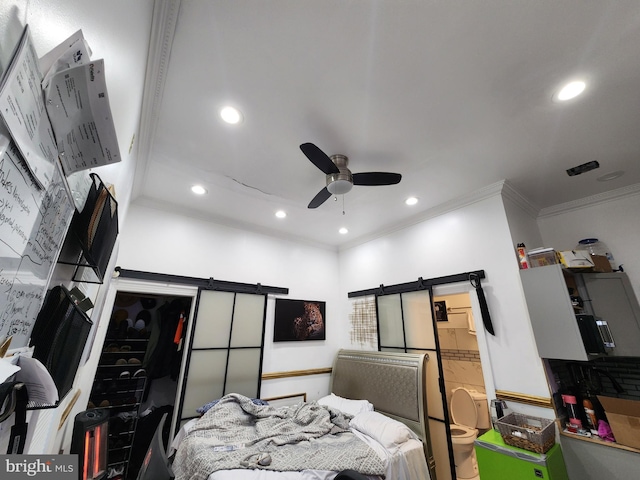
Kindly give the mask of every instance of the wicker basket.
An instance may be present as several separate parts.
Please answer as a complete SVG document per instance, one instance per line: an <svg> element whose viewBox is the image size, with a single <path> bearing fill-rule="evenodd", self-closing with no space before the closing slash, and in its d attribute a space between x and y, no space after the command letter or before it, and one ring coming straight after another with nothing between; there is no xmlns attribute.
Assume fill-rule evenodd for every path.
<svg viewBox="0 0 640 480"><path fill-rule="evenodd" d="M555 424L553 420L529 416L517 413L512 413L503 417L495 423L505 443L509 445L542 454L547 452L555 443Z"/></svg>

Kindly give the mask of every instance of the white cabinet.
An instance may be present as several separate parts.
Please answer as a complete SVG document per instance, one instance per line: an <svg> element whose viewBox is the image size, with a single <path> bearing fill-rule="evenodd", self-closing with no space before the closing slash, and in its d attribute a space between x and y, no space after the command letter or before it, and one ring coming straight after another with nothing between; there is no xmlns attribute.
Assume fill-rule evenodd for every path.
<svg viewBox="0 0 640 480"><path fill-rule="evenodd" d="M563 271L560 265L550 265L520 271L521 278L532 327L540 357L544 358L585 361L596 357L587 353L569 294L567 282L575 284L577 290L584 302L584 313L593 315L607 321L616 346L606 356L629 356L640 357L640 308L626 274L617 272L604 274L594 273L574 273Z"/></svg>
<svg viewBox="0 0 640 480"><path fill-rule="evenodd" d="M560 265L547 266L521 270L521 279L528 308L532 327L540 358L548 358L585 361L591 358L586 352L582 339L563 273Z"/></svg>
<svg viewBox="0 0 640 480"><path fill-rule="evenodd" d="M578 276L578 290L584 302L585 311L607 321L616 346L609 354L609 356L623 356L640 357L640 307L632 288L630 281L625 273L614 272L612 273L599 273L583 274Z"/></svg>

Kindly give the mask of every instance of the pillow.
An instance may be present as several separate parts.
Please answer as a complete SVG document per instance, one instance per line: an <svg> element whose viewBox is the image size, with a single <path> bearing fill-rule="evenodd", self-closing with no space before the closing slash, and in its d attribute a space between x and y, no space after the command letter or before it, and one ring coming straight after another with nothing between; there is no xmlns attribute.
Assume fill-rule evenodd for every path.
<svg viewBox="0 0 640 480"><path fill-rule="evenodd" d="M349 415L354 416L360 413L365 412L373 411L374 409L373 405L366 400L353 400L344 398L331 393L331 394L322 398L316 402L320 405L327 406L338 410Z"/></svg>
<svg viewBox="0 0 640 480"><path fill-rule="evenodd" d="M199 414L203 415L220 401L220 399L216 399L196 409L196 410ZM268 402L265 401L260 399L255 398L251 398L252 402L257 405L268 405Z"/></svg>
<svg viewBox="0 0 640 480"><path fill-rule="evenodd" d="M408 427L405 424L374 411L360 413L350 420L350 427L355 429L364 434L375 439L387 449L392 449L404 443L410 439L419 439L419 437Z"/></svg>

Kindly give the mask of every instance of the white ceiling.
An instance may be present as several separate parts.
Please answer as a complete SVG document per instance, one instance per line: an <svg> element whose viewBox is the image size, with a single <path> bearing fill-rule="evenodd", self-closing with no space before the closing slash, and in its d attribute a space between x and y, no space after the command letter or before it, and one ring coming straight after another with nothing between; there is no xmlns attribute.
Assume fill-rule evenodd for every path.
<svg viewBox="0 0 640 480"><path fill-rule="evenodd" d="M363 239L407 222L438 205L504 180L539 209L640 183L640 1L542 0L538 1L402 0L178 0L156 3L149 50L151 57L144 100L133 202L188 213L222 223L309 240L333 247ZM325 185L325 176L302 154L298 145L311 141L329 154L347 154L352 172L387 171L404 175L399 185L374 187L355 186L352 191L313 210L306 205ZM587 81L585 94L564 104L552 101L553 95L563 83L576 77ZM127 51L123 49L105 60L108 78L126 76ZM236 127L222 123L217 110L226 103L239 107L245 120ZM564 170L596 159L600 169L570 178ZM115 25L103 26L122 45L130 32ZM205 185L209 194L197 198L188 191L195 182ZM619 170L626 174L610 182L596 181L599 176ZM408 208L403 200L412 194L421 200ZM120 139L120 149L128 150L130 137ZM118 91L109 88L111 102L118 102ZM98 1L102 9L126 9ZM288 218L276 219L275 211L286 210ZM350 229L347 235L337 234L341 225ZM91 33L83 29L91 45Z"/></svg>

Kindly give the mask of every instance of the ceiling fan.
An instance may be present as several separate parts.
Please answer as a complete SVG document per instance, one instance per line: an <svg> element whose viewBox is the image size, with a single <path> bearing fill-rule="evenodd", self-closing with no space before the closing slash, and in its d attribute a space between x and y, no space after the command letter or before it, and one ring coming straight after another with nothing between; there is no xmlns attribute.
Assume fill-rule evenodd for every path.
<svg viewBox="0 0 640 480"><path fill-rule="evenodd" d="M344 194L350 191L353 185L370 186L392 185L399 183L402 177L401 174L384 172L370 172L356 173L352 174L348 167L348 157L339 154L330 156L326 155L319 147L312 143L305 143L299 146L302 151L315 166L325 173L326 177L326 186L312 199L307 208L317 208L333 195L337 195Z"/></svg>

